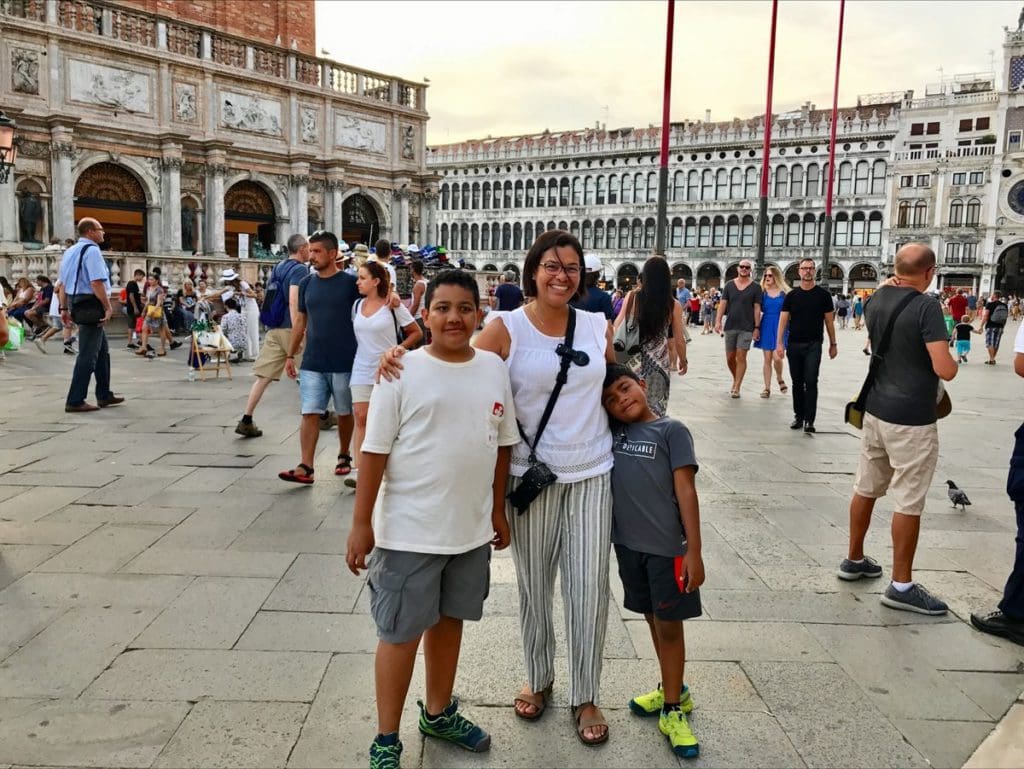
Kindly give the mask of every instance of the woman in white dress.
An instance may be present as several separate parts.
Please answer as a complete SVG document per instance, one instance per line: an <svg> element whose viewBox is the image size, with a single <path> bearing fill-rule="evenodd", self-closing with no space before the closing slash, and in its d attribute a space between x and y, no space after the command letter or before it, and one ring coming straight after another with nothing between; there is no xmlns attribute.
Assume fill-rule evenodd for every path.
<svg viewBox="0 0 1024 769"><path fill-rule="evenodd" d="M357 342L357 347L350 380L350 385L355 423L353 446L355 468L359 466L369 404L381 355L399 344L407 350L416 349L422 337L422 332L403 303L392 309L389 300L391 289L389 274L382 263L369 261L358 268L357 286L362 298L353 306L353 328ZM345 480L346 486L355 487L356 479L351 476Z"/></svg>

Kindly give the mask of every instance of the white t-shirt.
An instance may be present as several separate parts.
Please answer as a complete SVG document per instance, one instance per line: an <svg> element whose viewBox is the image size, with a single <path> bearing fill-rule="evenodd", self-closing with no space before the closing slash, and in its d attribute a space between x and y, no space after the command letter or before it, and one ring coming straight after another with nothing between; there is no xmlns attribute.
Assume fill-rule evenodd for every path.
<svg viewBox="0 0 1024 769"><path fill-rule="evenodd" d="M1016 334L1014 345L1014 352L1024 354L1024 323L1021 323Z"/></svg>
<svg viewBox="0 0 1024 769"><path fill-rule="evenodd" d="M395 328L396 317L400 329L414 322L408 310L400 304L395 310L395 318L391 315L390 305L386 303L370 317L366 317L362 314L363 300L358 300L353 309L353 328L357 342L357 347L350 379L350 385L374 385L381 354L397 344L397 336Z"/></svg>
<svg viewBox="0 0 1024 769"><path fill-rule="evenodd" d="M492 540L493 472L499 447L515 445L519 440L508 370L498 355L480 350L466 363L449 363L435 358L424 348L404 355L401 379L376 385L370 401L363 452L390 454L374 514L374 534L377 547L412 552L447 554L467 552Z"/></svg>

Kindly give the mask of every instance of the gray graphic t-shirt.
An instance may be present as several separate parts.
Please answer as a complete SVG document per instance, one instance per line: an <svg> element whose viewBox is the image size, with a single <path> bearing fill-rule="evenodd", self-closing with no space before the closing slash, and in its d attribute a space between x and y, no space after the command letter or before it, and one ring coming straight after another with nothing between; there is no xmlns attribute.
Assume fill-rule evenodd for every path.
<svg viewBox="0 0 1024 769"><path fill-rule="evenodd" d="M689 466L698 467L691 433L682 423L669 417L662 417L651 422L626 425L615 430L613 447L614 465L612 472L613 512L612 541L639 552L674 558L685 554L685 535L674 490L673 470Z"/></svg>

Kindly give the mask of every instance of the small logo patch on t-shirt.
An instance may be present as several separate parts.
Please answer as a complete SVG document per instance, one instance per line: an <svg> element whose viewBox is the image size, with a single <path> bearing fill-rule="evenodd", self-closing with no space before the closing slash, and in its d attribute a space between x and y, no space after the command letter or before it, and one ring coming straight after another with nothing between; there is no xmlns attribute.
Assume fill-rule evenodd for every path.
<svg viewBox="0 0 1024 769"><path fill-rule="evenodd" d="M636 457L650 459L652 460L656 458L657 446L656 442L644 441L629 441L621 438L615 443L614 450L616 453L620 453Z"/></svg>
<svg viewBox="0 0 1024 769"><path fill-rule="evenodd" d="M492 416L499 419L503 417L504 413L504 409L503 404L499 402L494 402L492 409Z"/></svg>

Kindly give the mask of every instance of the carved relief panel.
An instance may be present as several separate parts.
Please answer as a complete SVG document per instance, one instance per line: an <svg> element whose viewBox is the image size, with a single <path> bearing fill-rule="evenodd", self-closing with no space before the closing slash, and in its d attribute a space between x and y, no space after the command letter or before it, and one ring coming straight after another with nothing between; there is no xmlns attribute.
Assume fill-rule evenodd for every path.
<svg viewBox="0 0 1024 769"><path fill-rule="evenodd" d="M11 87L14 92L25 94L40 95L40 52L36 50L18 47L12 47L10 51L11 77Z"/></svg>
<svg viewBox="0 0 1024 769"><path fill-rule="evenodd" d="M282 106L280 101L232 91L223 90L220 94L221 125L226 128L263 134L279 137L283 135L282 118Z"/></svg>
<svg viewBox="0 0 1024 769"><path fill-rule="evenodd" d="M316 144L319 139L318 115L320 111L312 107L302 106L299 110L300 138L303 143Z"/></svg>
<svg viewBox="0 0 1024 769"><path fill-rule="evenodd" d="M335 114L335 146L351 149L362 150L379 154L386 154L387 131L384 122L346 115Z"/></svg>
<svg viewBox="0 0 1024 769"><path fill-rule="evenodd" d="M175 122L197 123L199 114L197 88L195 84L184 82L175 82L173 88L173 113Z"/></svg>
<svg viewBox="0 0 1024 769"><path fill-rule="evenodd" d="M151 77L148 73L101 65L86 61L71 59L68 66L69 100L86 104L145 114L152 114Z"/></svg>

